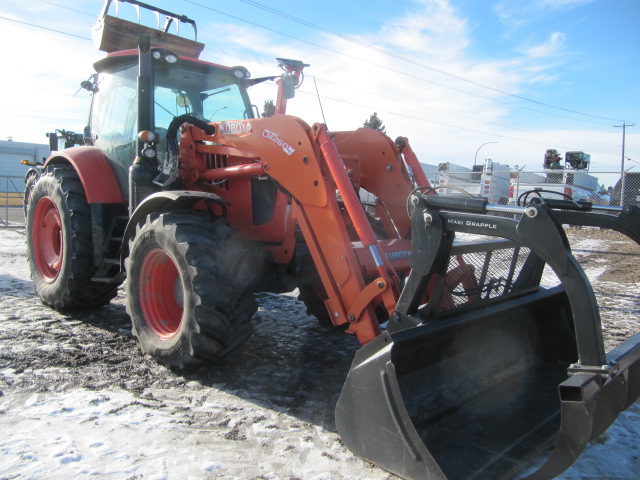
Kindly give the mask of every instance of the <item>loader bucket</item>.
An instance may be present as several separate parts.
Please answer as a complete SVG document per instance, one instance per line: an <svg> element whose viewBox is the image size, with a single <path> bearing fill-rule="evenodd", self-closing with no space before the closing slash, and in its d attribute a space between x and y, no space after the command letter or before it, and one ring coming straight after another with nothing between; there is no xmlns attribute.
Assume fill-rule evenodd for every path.
<svg viewBox="0 0 640 480"><path fill-rule="evenodd" d="M634 336L605 356L595 297L586 277L571 255L563 232L550 210L539 206L536 214L517 221L507 218L434 211L425 207L413 216L412 270L386 331L357 352L336 407L336 424L344 444L356 454L401 477L411 479L553 479L572 464L589 441L604 431L640 394L640 335ZM509 239L478 245L446 245L449 230L470 232L479 227L479 232ZM473 280L449 285L444 280L455 264L466 265ZM555 271L560 283L547 289L538 286L545 262ZM425 304L425 289L433 288L432 275L444 278ZM460 258L481 255L485 263L470 266ZM538 237L532 242L531 231L544 237L542 248ZM446 261L436 258L447 252ZM532 465L541 466L532 473Z"/></svg>

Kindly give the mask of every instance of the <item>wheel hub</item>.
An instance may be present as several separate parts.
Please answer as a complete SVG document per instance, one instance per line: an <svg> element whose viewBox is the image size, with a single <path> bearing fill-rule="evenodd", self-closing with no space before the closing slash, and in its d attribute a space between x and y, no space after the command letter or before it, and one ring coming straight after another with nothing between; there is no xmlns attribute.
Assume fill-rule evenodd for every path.
<svg viewBox="0 0 640 480"><path fill-rule="evenodd" d="M161 339L168 340L174 337L178 332L182 324L183 306L183 294L182 281L177 267L173 259L163 249L157 248L150 251L145 257L142 263L139 280L141 310L144 316L145 321L152 331Z"/></svg>
<svg viewBox="0 0 640 480"><path fill-rule="evenodd" d="M32 236L34 247L34 258L37 270L47 283L52 283L57 277L61 268L63 257L63 234L61 217L55 204L49 197L44 197L38 203L35 210L33 223Z"/></svg>

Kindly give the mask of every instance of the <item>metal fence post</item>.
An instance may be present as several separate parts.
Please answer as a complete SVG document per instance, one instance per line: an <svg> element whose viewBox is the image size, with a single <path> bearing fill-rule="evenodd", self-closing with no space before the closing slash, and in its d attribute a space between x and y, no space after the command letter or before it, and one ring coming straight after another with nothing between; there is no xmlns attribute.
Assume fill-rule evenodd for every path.
<svg viewBox="0 0 640 480"><path fill-rule="evenodd" d="M6 192L5 197L5 225L8 226L9 222L9 177L5 177L5 187L4 191Z"/></svg>

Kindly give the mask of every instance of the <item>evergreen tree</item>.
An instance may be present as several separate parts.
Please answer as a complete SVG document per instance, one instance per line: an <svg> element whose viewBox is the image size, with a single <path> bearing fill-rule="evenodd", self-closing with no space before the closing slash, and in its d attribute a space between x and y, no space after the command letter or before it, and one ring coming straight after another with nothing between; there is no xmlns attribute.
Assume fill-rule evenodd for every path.
<svg viewBox="0 0 640 480"><path fill-rule="evenodd" d="M274 115L275 113L275 105L273 101L271 100L266 100L264 103L263 111L262 113L262 117L270 117Z"/></svg>
<svg viewBox="0 0 640 480"><path fill-rule="evenodd" d="M378 116L376 111L364 122L363 126L366 128L371 128L379 131L384 134L386 134L386 130L382 121Z"/></svg>

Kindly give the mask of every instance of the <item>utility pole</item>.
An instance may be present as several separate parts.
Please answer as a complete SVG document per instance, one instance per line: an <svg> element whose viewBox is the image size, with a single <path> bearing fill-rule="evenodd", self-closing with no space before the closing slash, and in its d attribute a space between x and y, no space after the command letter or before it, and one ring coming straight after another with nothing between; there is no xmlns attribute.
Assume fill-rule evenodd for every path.
<svg viewBox="0 0 640 480"><path fill-rule="evenodd" d="M623 125L614 125L614 128L622 128L623 133L622 142L621 170L621 177L620 200L620 206L623 207L625 184L625 169L624 171L625 163L625 148L626 126L635 126L635 124L626 124L626 122L623 122Z"/></svg>

